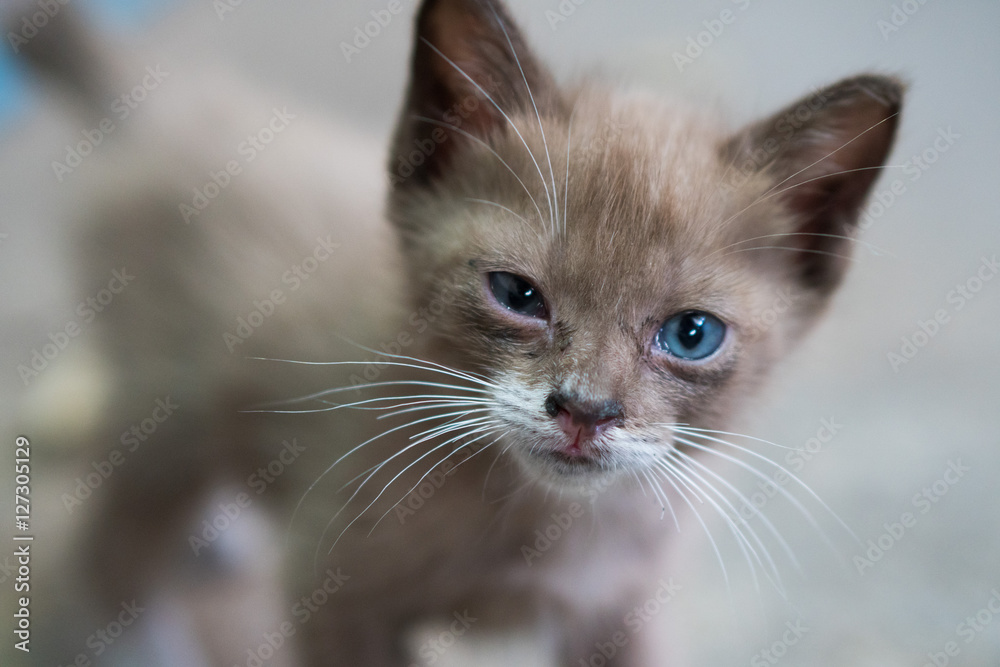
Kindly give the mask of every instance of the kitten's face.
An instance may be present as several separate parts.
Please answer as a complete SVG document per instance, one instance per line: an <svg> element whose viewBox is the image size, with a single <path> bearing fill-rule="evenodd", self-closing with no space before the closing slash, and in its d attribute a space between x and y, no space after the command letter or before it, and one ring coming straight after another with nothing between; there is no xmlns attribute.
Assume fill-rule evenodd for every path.
<svg viewBox="0 0 1000 667"><path fill-rule="evenodd" d="M459 157L441 191L410 211L422 231L414 248L424 289L432 292L444 284L462 296L442 317L439 331L493 379L494 418L499 421L514 454L548 477L620 470L644 464L670 442L670 431L660 424L696 421L727 403L731 387L740 386L740 375L759 371L762 341L751 340L744 325L775 288L778 276L753 271L754 258L746 253L728 255L725 246L739 240L732 228L720 225L748 203L719 189L726 170L717 153L717 136L691 118L680 118L640 101L616 110L612 121L620 128L612 142L605 141L608 100L580 100L570 144L568 124L545 122L549 155L562 169L550 173L537 120L521 115L513 119L542 167L546 186L517 135L512 131L491 142L500 159L479 145ZM504 166L501 159L517 172L527 191Z"/></svg>
<svg viewBox="0 0 1000 667"><path fill-rule="evenodd" d="M766 372L839 280L845 243L832 237L854 216L873 179L866 172L834 173L882 161L891 141L891 128L831 160L828 154L893 112L892 105L867 94L868 79L838 84L812 112L814 125L787 136L779 121L767 121L731 138L697 117L640 98L620 99L586 89L562 96L527 51L502 9L492 3L452 0L425 5L417 31L427 39L415 57L415 79L397 145L400 156L437 129L449 131L415 175L396 181L391 210L404 235L418 300L446 289L457 297L435 325L454 360L489 377L490 415L510 452L539 477L576 483L587 476L645 470L674 442L668 423L720 428L735 403ZM762 317L783 291L795 290L784 317L761 327ZM774 196L775 190L799 184L789 196ZM440 110L473 109L463 117Z"/></svg>

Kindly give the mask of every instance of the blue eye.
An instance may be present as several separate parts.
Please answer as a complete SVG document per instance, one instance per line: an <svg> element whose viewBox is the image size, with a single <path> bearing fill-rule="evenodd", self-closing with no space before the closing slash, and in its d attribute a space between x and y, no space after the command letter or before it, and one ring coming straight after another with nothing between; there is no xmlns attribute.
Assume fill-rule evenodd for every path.
<svg viewBox="0 0 1000 667"><path fill-rule="evenodd" d="M675 357L685 360L700 360L709 357L720 348L725 337L726 325L718 318L706 312L693 310L683 312L670 317L662 326L656 336L655 342L659 348Z"/></svg>
<svg viewBox="0 0 1000 667"><path fill-rule="evenodd" d="M535 318L544 318L547 314L544 300L539 290L526 280L514 274L506 272L493 272L488 275L488 281L491 292L499 304L516 313Z"/></svg>

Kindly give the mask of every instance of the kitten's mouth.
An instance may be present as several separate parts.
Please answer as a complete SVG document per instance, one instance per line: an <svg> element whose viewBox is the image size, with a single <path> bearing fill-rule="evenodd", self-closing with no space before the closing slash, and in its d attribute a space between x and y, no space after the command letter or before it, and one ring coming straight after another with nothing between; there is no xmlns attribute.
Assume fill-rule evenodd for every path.
<svg viewBox="0 0 1000 667"><path fill-rule="evenodd" d="M560 443L557 447L540 450L533 452L536 457L551 465L555 464L556 469L563 474L581 474L600 471L607 468L608 451L592 440L581 441L579 438L571 443Z"/></svg>
<svg viewBox="0 0 1000 667"><path fill-rule="evenodd" d="M564 465L580 468L587 467L593 467L599 464L599 455L583 453L582 451L573 452L569 452L565 450L555 450L547 453L549 458Z"/></svg>

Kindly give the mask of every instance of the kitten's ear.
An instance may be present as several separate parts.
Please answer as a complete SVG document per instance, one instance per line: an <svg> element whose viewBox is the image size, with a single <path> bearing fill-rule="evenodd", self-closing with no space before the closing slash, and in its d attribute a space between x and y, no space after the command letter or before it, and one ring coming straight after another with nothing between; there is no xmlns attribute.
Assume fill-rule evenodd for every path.
<svg viewBox="0 0 1000 667"><path fill-rule="evenodd" d="M823 294L829 293L840 281L846 267L850 241L836 236L849 236L855 232L860 210L893 144L904 92L903 84L896 79L871 75L865 75L841 81L799 101L770 118L751 126L730 140L723 148L724 158L745 175L763 175L768 190L758 195L781 200L794 215L793 228L778 231L789 236L765 238L757 241L758 245L787 247L802 251L784 254L794 256L801 287ZM742 246L752 248L752 240Z"/></svg>
<svg viewBox="0 0 1000 667"><path fill-rule="evenodd" d="M390 167L393 182L399 185L425 183L445 169L454 150L476 138L485 141L492 132L509 124L503 115L512 116L517 112L537 109L542 116L561 108L557 89L551 76L536 59L501 3L494 0L426 0L417 16L415 49L412 59L409 87L398 129ZM410 160L415 151L425 154L420 159Z"/></svg>

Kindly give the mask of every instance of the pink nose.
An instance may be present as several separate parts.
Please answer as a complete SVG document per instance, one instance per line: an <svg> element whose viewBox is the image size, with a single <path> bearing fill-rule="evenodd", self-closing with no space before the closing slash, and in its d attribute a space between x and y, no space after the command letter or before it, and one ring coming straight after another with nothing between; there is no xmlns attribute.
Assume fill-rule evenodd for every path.
<svg viewBox="0 0 1000 667"><path fill-rule="evenodd" d="M582 419L566 410L562 409L557 414L555 418L557 423L562 431L575 441L582 435L592 437L617 420L613 417L605 417L594 421L587 419Z"/></svg>
<svg viewBox="0 0 1000 667"><path fill-rule="evenodd" d="M546 412L554 418L562 431L568 435L574 442L582 435L592 437L610 425L620 420L623 415L622 406L617 401L609 400L586 402L573 395L557 392L549 396L545 403Z"/></svg>

